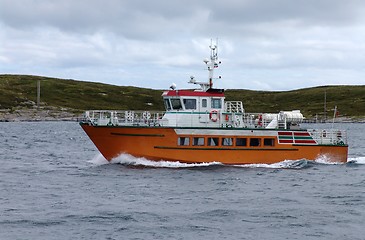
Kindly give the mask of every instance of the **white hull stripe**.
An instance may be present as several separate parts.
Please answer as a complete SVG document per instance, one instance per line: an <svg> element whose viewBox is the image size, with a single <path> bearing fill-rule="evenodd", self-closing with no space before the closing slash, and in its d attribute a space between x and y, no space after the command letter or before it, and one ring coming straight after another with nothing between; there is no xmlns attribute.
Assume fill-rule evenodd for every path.
<svg viewBox="0 0 365 240"><path fill-rule="evenodd" d="M276 137L278 133L277 131L267 131L251 130L253 129L247 130L240 129L232 130L211 129L174 129L177 135L196 135L221 136L274 136Z"/></svg>

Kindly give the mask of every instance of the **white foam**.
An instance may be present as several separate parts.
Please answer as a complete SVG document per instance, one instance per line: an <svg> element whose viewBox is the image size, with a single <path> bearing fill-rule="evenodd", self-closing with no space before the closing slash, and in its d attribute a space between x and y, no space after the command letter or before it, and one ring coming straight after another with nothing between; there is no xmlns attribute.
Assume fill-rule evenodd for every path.
<svg viewBox="0 0 365 240"><path fill-rule="evenodd" d="M282 169L287 169L285 168L295 169L302 168L307 165L307 161L305 160L284 160L284 161L276 163L270 164L250 164L238 165L234 165L235 167L254 168L263 168Z"/></svg>
<svg viewBox="0 0 365 240"><path fill-rule="evenodd" d="M176 161L177 162L163 161L164 160L156 161L152 161L142 157L142 158L135 157L131 155L127 154L121 154L121 155L111 161L111 163L118 163L128 165L144 166L148 167L167 168L180 168L201 167L205 167L215 165L222 165L222 164L218 162L206 163L183 163Z"/></svg>
<svg viewBox="0 0 365 240"><path fill-rule="evenodd" d="M101 165L107 164L110 162L108 161L107 161L101 153L97 153L99 154L95 155L93 159L89 161L88 162L98 166Z"/></svg>
<svg viewBox="0 0 365 240"><path fill-rule="evenodd" d="M115 163L129 165L141 166L163 168L183 168L200 167L204 167L216 165L225 165L219 162L203 163L182 163L177 161L173 162L161 160L162 161L153 161L142 157L140 158L127 154L122 154L111 161L111 163ZM308 162L307 160L286 160L278 163L268 164L251 164L233 165L234 167L253 168L260 168L283 169L289 168L294 169L302 168L306 166ZM91 160L87 162L97 165L102 165L110 163L103 157L103 155L99 153ZM327 156L319 156L314 162L321 164L326 164L333 165L342 164L344 163L332 162ZM355 157L353 158L349 158L348 161L349 162L360 164L365 164L365 157Z"/></svg>
<svg viewBox="0 0 365 240"><path fill-rule="evenodd" d="M365 164L365 157L356 157L352 158L348 158L348 159L347 161L352 163L361 164Z"/></svg>
<svg viewBox="0 0 365 240"><path fill-rule="evenodd" d="M345 163L339 162L337 162L331 161L331 158L325 155L320 155L322 156L317 157L314 161L317 163L321 164L334 165L344 164Z"/></svg>

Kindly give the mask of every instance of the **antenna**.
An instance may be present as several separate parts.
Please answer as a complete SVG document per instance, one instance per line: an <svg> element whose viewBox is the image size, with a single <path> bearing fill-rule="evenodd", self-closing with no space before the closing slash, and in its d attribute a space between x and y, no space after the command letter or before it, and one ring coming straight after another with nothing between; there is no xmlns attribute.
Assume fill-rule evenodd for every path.
<svg viewBox="0 0 365 240"><path fill-rule="evenodd" d="M337 115L337 104L334 109L332 109L334 112L332 123L332 128L333 130L334 126L335 119Z"/></svg>
<svg viewBox="0 0 365 240"><path fill-rule="evenodd" d="M207 91L209 89L213 87L213 83L214 69L219 67L218 66L222 63L219 61L218 60L218 39L217 37L215 44L213 44L213 39L211 39L211 42L209 47L210 49L210 59L204 59L203 61L206 65L208 72L208 82L198 82L193 78L195 77L191 77L189 83L198 84L200 85L203 91ZM218 79L221 79L221 76L219 76Z"/></svg>

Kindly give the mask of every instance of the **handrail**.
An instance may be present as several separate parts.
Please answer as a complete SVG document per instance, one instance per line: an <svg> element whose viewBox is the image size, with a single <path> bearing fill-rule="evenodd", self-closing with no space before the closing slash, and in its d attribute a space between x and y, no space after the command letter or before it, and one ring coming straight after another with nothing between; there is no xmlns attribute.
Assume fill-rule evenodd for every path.
<svg viewBox="0 0 365 240"><path fill-rule="evenodd" d="M333 129L309 129L307 130L315 141L319 144L327 145L325 144L333 145L331 144L340 145L346 145L347 143L347 133L345 130Z"/></svg>
<svg viewBox="0 0 365 240"><path fill-rule="evenodd" d="M114 126L127 125L144 125L149 126L158 124L162 118L165 112L151 111L144 111L116 110L118 111L110 110L91 110L85 112L84 116L84 120L89 122L93 125L104 126L110 125Z"/></svg>

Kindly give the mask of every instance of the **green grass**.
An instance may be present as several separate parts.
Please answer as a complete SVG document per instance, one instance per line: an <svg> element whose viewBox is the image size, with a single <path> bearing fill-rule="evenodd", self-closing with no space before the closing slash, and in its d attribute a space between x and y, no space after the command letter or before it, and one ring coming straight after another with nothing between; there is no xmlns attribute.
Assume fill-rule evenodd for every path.
<svg viewBox="0 0 365 240"><path fill-rule="evenodd" d="M98 83L70 80L34 76L18 75L0 75L0 109L11 109L25 104L23 102L30 101L36 102L37 88L37 80L41 80L41 102L48 106L60 107L72 109L76 112L81 112L87 109L130 109L134 110L141 109L153 110L157 109L162 110L161 91L149 89L132 87L116 86Z"/></svg>
<svg viewBox="0 0 365 240"><path fill-rule="evenodd" d="M244 102L246 111L249 112L277 112L281 110L299 110L308 118L313 117L317 114L322 117L324 113L324 98L326 93L327 116L331 116L336 105L340 115L350 117L358 117L365 116L365 85L360 86L326 86L302 89L290 91L278 92L251 91L247 90L227 90L226 93L227 100L239 99Z"/></svg>
<svg viewBox="0 0 365 240"><path fill-rule="evenodd" d="M21 107L32 107L32 105L26 103L30 101L36 102L37 80L41 80L41 101L45 107L49 106L63 108L67 108L75 112L81 112L88 109L149 110L163 110L163 104L161 96L162 90L149 89L126 86L117 86L105 84L81 81L69 80L35 76L23 75L0 75L0 109L15 109ZM365 85L359 86L326 86L279 92L272 92L245 90L226 90L226 100L231 101L242 101L247 112L278 112L282 110L292 110L299 109L308 118L313 117L317 114L322 117L324 109L324 97L325 91L327 98L327 116L334 114L332 110L336 104L341 115L349 117L361 117L365 116Z"/></svg>

